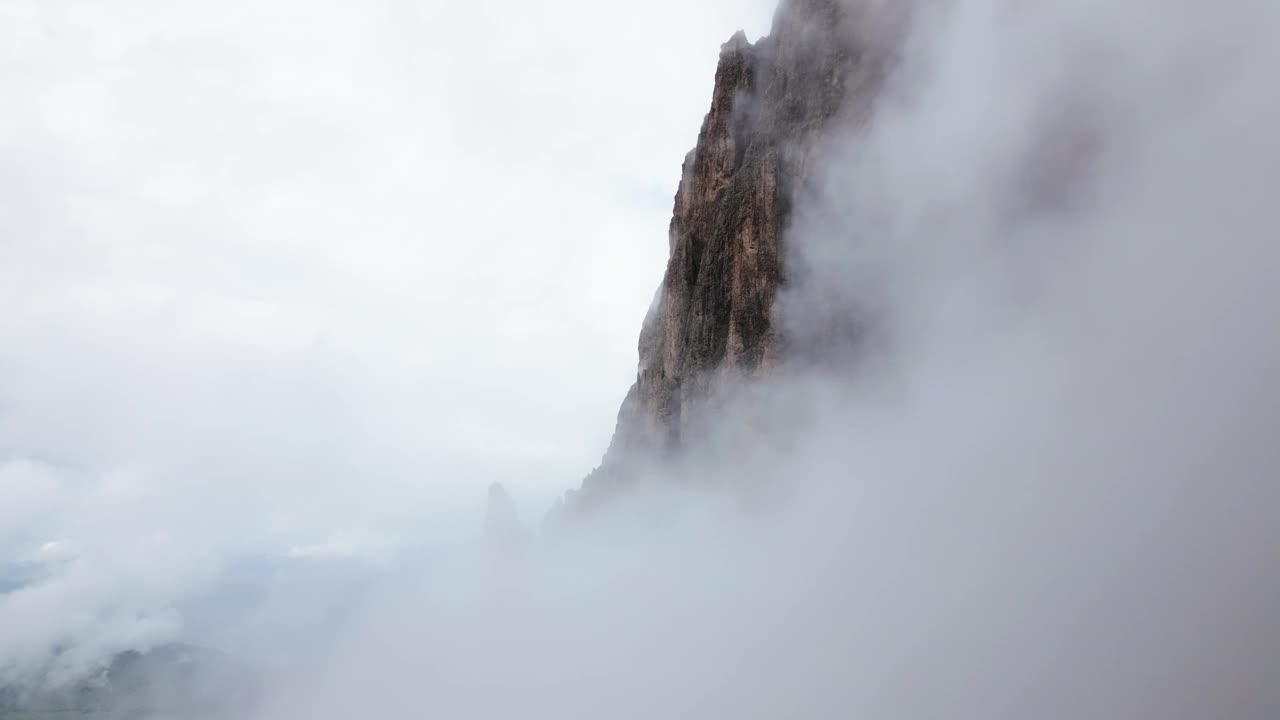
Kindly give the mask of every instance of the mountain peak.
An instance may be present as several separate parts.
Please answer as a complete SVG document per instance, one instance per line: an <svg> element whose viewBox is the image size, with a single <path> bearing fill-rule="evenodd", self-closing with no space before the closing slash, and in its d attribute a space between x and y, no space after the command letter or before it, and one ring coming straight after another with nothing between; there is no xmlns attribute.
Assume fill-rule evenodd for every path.
<svg viewBox="0 0 1280 720"><path fill-rule="evenodd" d="M638 375L619 412L615 434L601 464L583 483L582 491L565 498L563 512L598 504L638 479L650 464L663 461L698 443L717 423L707 409L710 400L745 380L772 372L780 363L782 344L773 316L773 302L784 281L787 251L784 232L790 218L791 194L812 170L818 141L849 107L869 104L879 77L880 55L860 45L860 33L844 32L855 18L840 0L783 0L769 35L753 45L741 30L722 46L709 110L703 122L696 146L685 158L669 231L670 257L656 301L640 332Z"/></svg>
<svg viewBox="0 0 1280 720"><path fill-rule="evenodd" d="M518 537L524 533L515 504L506 490L501 484L495 482L488 488L488 498L484 526L484 535L486 540L501 542L506 542Z"/></svg>

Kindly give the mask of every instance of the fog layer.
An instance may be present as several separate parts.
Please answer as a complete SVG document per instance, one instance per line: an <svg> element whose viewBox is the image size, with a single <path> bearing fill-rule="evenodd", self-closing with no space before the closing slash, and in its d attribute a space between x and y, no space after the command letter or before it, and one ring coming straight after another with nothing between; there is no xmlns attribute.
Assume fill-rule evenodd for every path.
<svg viewBox="0 0 1280 720"><path fill-rule="evenodd" d="M784 333L803 338L824 318L849 316L866 328L856 361L785 369L726 410L727 437L653 475L650 496L626 499L579 530L534 541L486 545L411 561L375 583L322 652L277 683L262 716L279 719L424 716L471 718L1135 718L1271 718L1280 710L1280 485L1274 478L1280 455L1280 325L1276 325L1279 207L1273 197L1280 165L1280 86L1273 81L1280 7L1248 0L1211 6L1182 0L1021 4L960 1L918 4L899 64L872 118L852 123L830 139L812 181L796 200L787 268L797 278L777 307ZM733 424L743 416L769 419L746 448Z"/></svg>

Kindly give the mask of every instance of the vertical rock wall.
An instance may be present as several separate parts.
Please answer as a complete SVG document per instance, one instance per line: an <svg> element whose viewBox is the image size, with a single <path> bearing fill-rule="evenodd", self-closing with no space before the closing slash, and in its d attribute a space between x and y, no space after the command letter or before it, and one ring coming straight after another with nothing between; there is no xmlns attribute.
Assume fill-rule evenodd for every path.
<svg viewBox="0 0 1280 720"><path fill-rule="evenodd" d="M753 45L741 31L722 46L712 100L695 148L686 156L670 229L670 257L662 284L640 334L638 376L620 411L615 435L603 462L569 503L589 504L630 481L644 462L669 456L696 442L714 418L699 410L727 385L767 373L780 363L785 343L772 316L773 303L785 276L785 236L793 191L813 167L819 139L834 121L856 113L849 98L870 96L884 69L859 39L861 12L853 9L853 0L782 0L770 35Z"/></svg>

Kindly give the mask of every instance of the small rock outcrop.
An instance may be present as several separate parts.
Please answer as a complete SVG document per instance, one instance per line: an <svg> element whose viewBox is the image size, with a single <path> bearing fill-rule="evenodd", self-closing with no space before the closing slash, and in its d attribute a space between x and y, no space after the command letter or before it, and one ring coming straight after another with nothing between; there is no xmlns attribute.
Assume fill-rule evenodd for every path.
<svg viewBox="0 0 1280 720"><path fill-rule="evenodd" d="M501 483L494 483L489 487L486 512L484 523L484 537L487 542L503 544L518 540L525 532L520 522L515 504Z"/></svg>

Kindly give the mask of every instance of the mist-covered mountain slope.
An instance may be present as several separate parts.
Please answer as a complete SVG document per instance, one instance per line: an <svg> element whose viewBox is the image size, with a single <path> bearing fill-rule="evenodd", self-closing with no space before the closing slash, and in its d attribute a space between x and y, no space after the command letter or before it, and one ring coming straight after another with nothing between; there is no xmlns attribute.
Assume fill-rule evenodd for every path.
<svg viewBox="0 0 1280 720"><path fill-rule="evenodd" d="M612 441L600 466L587 477L580 492L570 492L564 503L569 511L592 506L634 481L649 463L667 459L700 442L716 422L708 408L727 388L774 371L801 339L784 337L775 320L774 303L787 275L786 236L794 194L816 167L823 135L836 123L849 124L868 114L892 56L885 13L871 4L840 0L782 0L769 35L752 45L741 31L722 46L710 109L702 124L696 147L685 157L669 233L670 255L665 275L640 333L637 380L622 403Z"/></svg>
<svg viewBox="0 0 1280 720"><path fill-rule="evenodd" d="M117 654L94 674L71 683L58 682L56 674L31 676L26 682L0 685L0 720L43 720L51 718L76 717L110 718L114 720L140 720L159 717L218 718L241 716L252 708L259 699L261 680L250 668L230 657L210 649L184 644L169 644L144 652L128 651Z"/></svg>

